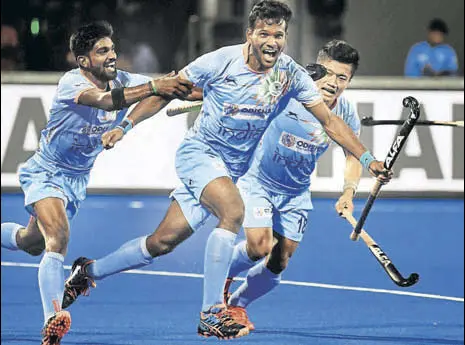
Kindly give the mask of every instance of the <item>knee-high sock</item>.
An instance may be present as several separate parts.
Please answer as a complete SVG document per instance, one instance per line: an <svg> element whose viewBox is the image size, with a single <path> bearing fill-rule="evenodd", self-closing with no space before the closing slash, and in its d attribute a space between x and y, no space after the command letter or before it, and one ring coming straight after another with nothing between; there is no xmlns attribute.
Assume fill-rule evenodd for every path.
<svg viewBox="0 0 465 345"><path fill-rule="evenodd" d="M235 245L233 253L230 267L228 277L232 278L235 277L242 272L249 269L254 266L257 262L250 259L247 252L246 247L247 242L248 241L244 240Z"/></svg>
<svg viewBox="0 0 465 345"><path fill-rule="evenodd" d="M64 292L64 270L63 265L64 259L63 255L55 252L46 252L43 257L40 263L38 273L38 278L41 297L43 308L45 322L56 312L61 310L61 306Z"/></svg>
<svg viewBox="0 0 465 345"><path fill-rule="evenodd" d="M1 247L4 248L15 251L19 249L16 240L16 235L18 231L22 228L26 228L24 226L19 224L13 223L2 223L1 226Z"/></svg>
<svg viewBox="0 0 465 345"><path fill-rule="evenodd" d="M147 236L143 236L127 242L115 251L91 264L87 268L87 273L97 280L102 279L106 277L120 272L145 266L153 262L153 258L148 251L146 244Z"/></svg>
<svg viewBox="0 0 465 345"><path fill-rule="evenodd" d="M281 278L281 274L275 274L268 269L263 261L258 264L249 270L248 274L244 282L232 295L229 300L230 305L242 307L247 307L250 303L269 292L279 285Z"/></svg>
<svg viewBox="0 0 465 345"><path fill-rule="evenodd" d="M215 305L223 303L223 289L228 273L234 248L234 243L237 235L227 230L219 228L215 228L210 235L207 241L204 262L204 290L202 311L208 311L209 308Z"/></svg>

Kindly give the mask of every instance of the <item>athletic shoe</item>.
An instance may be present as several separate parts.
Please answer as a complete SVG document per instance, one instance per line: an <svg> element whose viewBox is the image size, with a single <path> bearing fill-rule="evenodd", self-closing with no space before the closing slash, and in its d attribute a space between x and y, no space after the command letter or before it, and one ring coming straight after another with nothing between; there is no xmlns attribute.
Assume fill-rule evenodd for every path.
<svg viewBox="0 0 465 345"><path fill-rule="evenodd" d="M240 324L245 326L251 331L255 330L255 326L254 325L250 320L247 313L245 308L237 306L228 305L227 308L230 312L233 317L234 320Z"/></svg>
<svg viewBox="0 0 465 345"><path fill-rule="evenodd" d="M238 338L249 334L249 329L243 325L236 322L231 316L228 310L220 305L218 306L213 306L207 313L201 312L200 315L200 321L198 327L198 334L205 337L209 337L214 336L220 339L229 339Z"/></svg>
<svg viewBox="0 0 465 345"><path fill-rule="evenodd" d="M43 338L42 339L41 345L60 345L62 337L69 331L71 324L71 317L69 312L65 311L59 311L47 320L47 322L42 331Z"/></svg>
<svg viewBox="0 0 465 345"><path fill-rule="evenodd" d="M63 310L64 309L68 308L71 304L75 302L79 295L88 296L90 287L96 288L96 284L92 278L87 274L86 267L95 261L84 257L80 257L74 261L69 278L65 282L65 287L62 305Z"/></svg>

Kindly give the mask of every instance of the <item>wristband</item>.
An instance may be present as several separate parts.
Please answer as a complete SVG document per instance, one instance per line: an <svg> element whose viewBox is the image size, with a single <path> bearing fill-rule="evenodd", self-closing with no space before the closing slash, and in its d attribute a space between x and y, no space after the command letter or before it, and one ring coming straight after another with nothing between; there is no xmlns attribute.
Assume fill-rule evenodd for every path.
<svg viewBox="0 0 465 345"><path fill-rule="evenodd" d="M362 166L363 166L368 170L370 165L375 159L373 155L368 151L365 151L360 157L359 161L361 162Z"/></svg>
<svg viewBox="0 0 465 345"><path fill-rule="evenodd" d="M151 80L149 83L154 95L158 95L158 94L155 84L154 80Z"/></svg>
<svg viewBox="0 0 465 345"><path fill-rule="evenodd" d="M125 134L130 131L133 127L133 123L131 119L125 118L120 124L115 127L118 128L122 130L123 132L123 134Z"/></svg>

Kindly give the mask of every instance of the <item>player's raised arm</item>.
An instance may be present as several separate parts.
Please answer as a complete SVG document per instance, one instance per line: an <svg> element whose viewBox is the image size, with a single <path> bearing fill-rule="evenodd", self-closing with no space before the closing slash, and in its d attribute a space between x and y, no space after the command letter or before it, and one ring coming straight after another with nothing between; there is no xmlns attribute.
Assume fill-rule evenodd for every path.
<svg viewBox="0 0 465 345"><path fill-rule="evenodd" d="M308 106L304 105L308 111L314 115L322 125L328 136L346 150L354 155L361 162L363 166L369 170L372 175L378 177L384 184L390 180L390 174L386 173L382 162L376 160L370 152L360 141L355 134L341 118L331 112L324 102L320 102L313 106Z"/></svg>
<svg viewBox="0 0 465 345"><path fill-rule="evenodd" d="M115 88L110 91L104 91L97 88L93 88L85 90L78 96L77 103L94 107L108 111L118 110L127 107L148 97L156 95L168 98L186 98L194 85L186 79L179 78L170 74L170 75L156 79L144 84L132 87L123 87Z"/></svg>

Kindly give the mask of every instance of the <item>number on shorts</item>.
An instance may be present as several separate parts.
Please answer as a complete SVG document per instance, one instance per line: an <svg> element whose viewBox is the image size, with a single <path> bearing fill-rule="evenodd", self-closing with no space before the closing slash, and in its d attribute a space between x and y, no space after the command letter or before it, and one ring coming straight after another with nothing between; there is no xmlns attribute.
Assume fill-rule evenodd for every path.
<svg viewBox="0 0 465 345"><path fill-rule="evenodd" d="M308 219L306 216L302 215L299 219L298 222L299 228L298 233L302 233L303 234L305 232Z"/></svg>

